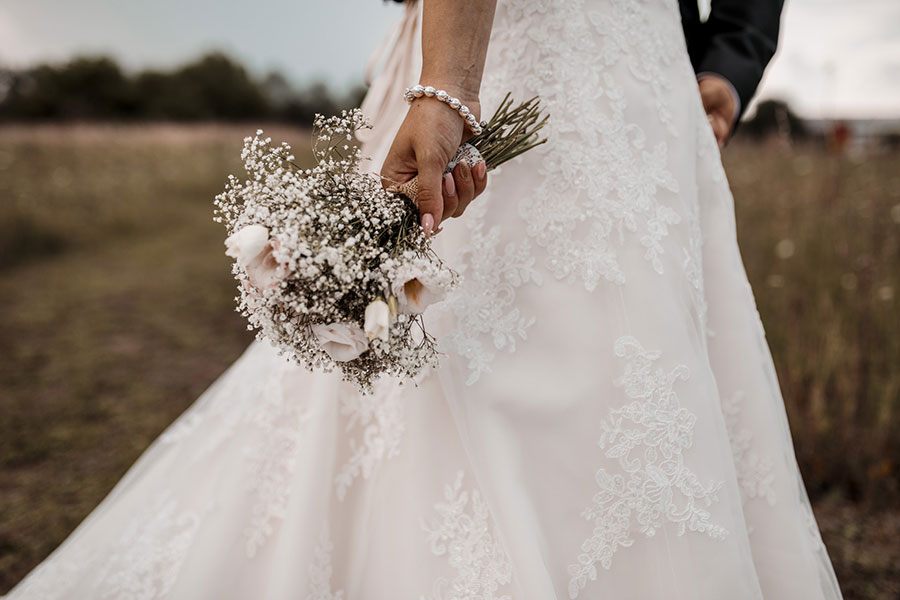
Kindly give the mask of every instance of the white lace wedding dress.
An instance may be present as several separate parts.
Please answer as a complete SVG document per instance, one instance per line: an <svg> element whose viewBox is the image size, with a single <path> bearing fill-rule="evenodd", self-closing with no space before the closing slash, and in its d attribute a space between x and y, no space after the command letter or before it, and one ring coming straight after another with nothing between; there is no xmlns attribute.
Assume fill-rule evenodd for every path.
<svg viewBox="0 0 900 600"><path fill-rule="evenodd" d="M266 343L256 343L158 439L103 502L58 550L11 592L10 599L338 600L497 599L833 600L841 596L798 472L776 376L736 243L732 199L688 60L676 0L500 0L481 97L488 115L508 89L520 100L540 94L551 116L547 144L491 174L488 191L436 238L438 251L464 277L461 290L427 317L448 353L441 368L412 385L383 381L374 396L362 397L335 375L313 374L282 361ZM402 88L418 81L418 11L411 8L386 49L364 109L378 122L367 147L377 166L405 112Z"/></svg>

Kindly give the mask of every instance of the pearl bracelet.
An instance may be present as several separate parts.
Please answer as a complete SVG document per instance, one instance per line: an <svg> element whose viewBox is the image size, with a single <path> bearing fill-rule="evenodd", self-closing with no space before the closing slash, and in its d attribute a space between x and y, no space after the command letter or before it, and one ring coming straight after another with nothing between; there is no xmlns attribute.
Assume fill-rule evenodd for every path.
<svg viewBox="0 0 900 600"><path fill-rule="evenodd" d="M479 135L483 130L487 123L483 121L479 123L468 107L461 103L460 99L450 96L445 90L437 90L431 86L424 86L418 84L410 88L405 88L404 97L408 103L412 103L414 100L423 96L432 97L447 104L456 111L465 121L474 135Z"/></svg>

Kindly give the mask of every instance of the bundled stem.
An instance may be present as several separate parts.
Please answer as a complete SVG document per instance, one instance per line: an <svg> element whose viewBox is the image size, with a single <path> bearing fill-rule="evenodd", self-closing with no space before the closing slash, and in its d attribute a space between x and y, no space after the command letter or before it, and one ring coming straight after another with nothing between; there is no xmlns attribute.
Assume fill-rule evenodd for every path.
<svg viewBox="0 0 900 600"><path fill-rule="evenodd" d="M538 133L548 121L548 116L541 117L540 99L536 96L514 108L511 94L507 93L497 110L479 135L469 140L468 143L475 147L485 160L487 168L491 170L533 148L546 142L546 138L540 138Z"/></svg>

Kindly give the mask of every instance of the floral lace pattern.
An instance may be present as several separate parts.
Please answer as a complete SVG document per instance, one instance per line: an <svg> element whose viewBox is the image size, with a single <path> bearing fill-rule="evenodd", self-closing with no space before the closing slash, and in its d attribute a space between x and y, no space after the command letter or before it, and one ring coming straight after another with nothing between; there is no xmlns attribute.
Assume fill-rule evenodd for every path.
<svg viewBox="0 0 900 600"><path fill-rule="evenodd" d="M742 425L741 415L745 397L744 392L737 392L723 399L722 406L742 496L745 503L751 499L758 498L765 500L769 505L774 505L776 501L773 467L771 458L767 456L761 457L753 447L753 435L750 429Z"/></svg>
<svg viewBox="0 0 900 600"><path fill-rule="evenodd" d="M465 254L459 266L463 284L450 298L457 321L456 330L446 338L449 347L468 361L470 385L489 369L497 351L514 351L536 319L517 308L516 296L527 283L540 284L542 271L592 292L604 283L624 285L629 278L623 256L637 245L650 269L661 275L671 268L682 269L695 293L701 320L705 320L705 301L702 294L699 229L692 220L683 251L666 244L674 227L681 227L685 217L678 201L681 189L670 165L669 140L679 135L673 112L673 59L685 51L676 2L611 0L612 6L594 7L583 0L549 4L523 0L510 0L499 5L484 86L485 106L495 105L514 81L517 95L540 95L550 117L546 131L547 143L527 156L538 173L538 185L514 201L516 214L523 222L529 238L514 238L501 245L505 227L483 224L490 198L473 204L467 213L472 251ZM634 114L625 99L635 96L634 85L642 87L660 124L650 132L641 114ZM673 28L660 28L660 4L670 14ZM658 32L651 36L641 34L650 28Z"/></svg>
<svg viewBox="0 0 900 600"><path fill-rule="evenodd" d="M305 422L309 419L308 406L299 399L284 393L281 373L268 379L262 397L258 399L259 405L249 414L253 424L262 431L263 436L254 436L251 443L244 449L252 476L248 480L248 488L255 496L249 523L245 530L247 556L252 558L274 531L273 522L285 517L292 486L292 478L298 458L297 448L303 436Z"/></svg>
<svg viewBox="0 0 900 600"><path fill-rule="evenodd" d="M177 579L189 549L194 540L202 518L211 506L199 510L181 509L172 494L162 493L149 503L146 512L133 518L109 548L81 548L76 552L52 556L28 577L15 592L25 597L46 600L62 600L70 598L74 583L89 574L94 583L97 600L161 600L168 597Z"/></svg>
<svg viewBox="0 0 900 600"><path fill-rule="evenodd" d="M300 368L280 357L274 358L274 351L266 344L253 346L242 361L240 370L227 373L217 384L230 387L230 392L217 398L210 404L194 407L161 435L160 442L164 445L176 445L190 440L194 450L188 460L196 461L206 458L229 441L245 426L258 432L244 449L248 474L247 489L255 498L245 533L247 557L253 557L274 531L276 521L284 517L291 490L292 479L297 459L297 448L303 438L309 407L302 397L297 398L285 393L284 382L289 373Z"/></svg>
<svg viewBox="0 0 900 600"><path fill-rule="evenodd" d="M478 491L462 491L463 472L459 471L453 484L445 485L444 500L433 505L438 518L427 523L423 521L422 526L426 533L433 555L447 557L449 565L458 571L454 578L440 577L434 582L430 600L511 600L509 595L496 595L500 587L511 582L511 564L496 532L491 533L489 509Z"/></svg>
<svg viewBox="0 0 900 600"><path fill-rule="evenodd" d="M118 544L117 551L110 553L110 558L98 577L103 582L101 598L111 600L154 600L168 597L182 566L198 529L204 511L186 510L179 511L177 500L165 494L158 498L148 519L134 519L125 530Z"/></svg>
<svg viewBox="0 0 900 600"><path fill-rule="evenodd" d="M195 462L209 456L229 440L235 433L236 428L250 416L259 405L258 398L260 392L256 375L266 378L282 376L289 363L283 360L273 361L267 343L264 347L257 341L240 361L198 399L193 406L165 431L159 438L160 445L178 445L190 439L192 444L203 443L191 453L190 460ZM219 388L229 389L229 394L215 395ZM213 402L205 402L209 394L213 394Z"/></svg>
<svg viewBox="0 0 900 600"><path fill-rule="evenodd" d="M703 239L699 203L697 198L688 199L688 213L687 217L691 233L688 247L683 249L684 255L682 266L685 276L689 285L694 304L698 322L698 329L705 335L710 335L708 324L708 305L704 286L702 253Z"/></svg>
<svg viewBox="0 0 900 600"><path fill-rule="evenodd" d="M70 596L70 589L73 581L77 581L93 563L95 557L86 553L82 553L73 558L65 557L56 554L47 559L31 573L27 577L15 590L17 597L32 598L43 600L67 600Z"/></svg>
<svg viewBox="0 0 900 600"><path fill-rule="evenodd" d="M600 489L582 515L594 525L593 534L583 542L577 562L569 566L570 581L568 590L570 598L577 598L588 581L598 579L597 562L605 569L611 568L613 556L619 548L633 545L635 530L650 538L667 523L674 524L677 535L683 535L688 531L704 533L714 539L724 539L729 532L712 521L711 513L703 507L713 504L723 481L704 483L685 463L684 451L691 447L696 416L681 405L674 389L676 382L689 379L687 366L680 365L669 371L655 365L662 353L648 351L633 337L624 335L615 342L615 355L626 360L624 375L616 383L632 401L620 408L611 410L607 419L601 424L602 434L598 443L605 458L615 460L619 468L613 472L601 467L594 476Z"/></svg>
<svg viewBox="0 0 900 600"><path fill-rule="evenodd" d="M397 455L402 435L405 429L400 394L402 386L394 385L392 390L385 393L366 395L355 393L344 394L341 400L341 413L347 417L346 430L348 434L358 427L362 433L359 439L351 438L349 442L351 455L334 478L335 492L337 499L343 502L349 488L357 477L369 478L378 464L383 460Z"/></svg>
<svg viewBox="0 0 900 600"><path fill-rule="evenodd" d="M649 143L642 127L626 116L626 85L619 64L637 81L646 86L655 104L654 111L671 136L677 135L669 102L671 62L683 43L677 30L652 36L635 34L649 28L647 2L615 0L613 9L594 10L577 0L550 8L524 0L506 2L504 23L516 25L496 30L492 43L497 49L499 66L485 85L486 91L502 90L509 81L521 81L527 94L540 94L551 116L540 169L542 184L520 202L519 212L534 239L548 252L547 266L556 277L570 281L580 280L588 290L594 289L602 279L622 285L626 279L615 248L625 243L628 235L634 234L645 248L645 257L659 274L664 271L662 239L668 234L668 227L680 223L679 213L659 200L658 190L678 193L678 183L668 167L668 150L665 141ZM528 27L527 36L519 28Z"/></svg>
<svg viewBox="0 0 900 600"><path fill-rule="evenodd" d="M515 352L517 340L527 340L527 330L535 321L533 317L523 315L515 305L516 289L527 283L542 284L541 274L535 268L536 260L532 254L528 240L508 243L501 248L499 226L485 230L483 219L486 203L475 203L468 210L469 243L461 256L460 273L466 283L461 288L452 292L443 306L443 310L452 310L457 320L457 326L441 342L467 360L470 373L466 383L470 385L476 382L482 374L488 372L496 351ZM489 343L482 337L490 337Z"/></svg>
<svg viewBox="0 0 900 600"><path fill-rule="evenodd" d="M332 557L333 547L327 522L323 526L315 547L313 558L308 571L309 577L308 593L305 600L344 600L344 590L333 591L331 586L332 570Z"/></svg>

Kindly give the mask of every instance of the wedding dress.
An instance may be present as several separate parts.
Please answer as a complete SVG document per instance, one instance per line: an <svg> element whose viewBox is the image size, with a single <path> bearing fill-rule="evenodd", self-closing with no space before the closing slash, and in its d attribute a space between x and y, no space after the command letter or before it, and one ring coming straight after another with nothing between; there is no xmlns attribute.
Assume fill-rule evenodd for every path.
<svg viewBox="0 0 900 600"><path fill-rule="evenodd" d="M457 293L425 316L447 353L440 368L405 384L382 380L373 396L362 396L335 374L312 373L283 361L267 343L257 341L147 451L101 504L51 556L10 593L12 599L360 600L747 599L838 599L841 595L798 472L778 383L736 242L732 199L686 52L676 0L499 0L481 97L488 115L508 90L519 100L540 94L550 116L546 144L491 174L487 192L435 239L437 251L463 278ZM365 148L377 169L405 112L402 89L418 81L419 9L411 7L382 54L364 109L377 123Z"/></svg>

